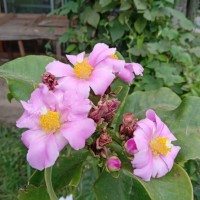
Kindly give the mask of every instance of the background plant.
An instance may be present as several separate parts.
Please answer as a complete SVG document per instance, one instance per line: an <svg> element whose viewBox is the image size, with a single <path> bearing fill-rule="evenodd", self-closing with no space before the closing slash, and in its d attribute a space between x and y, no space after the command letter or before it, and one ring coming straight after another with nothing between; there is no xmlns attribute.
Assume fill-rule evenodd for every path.
<svg viewBox="0 0 200 200"><path fill-rule="evenodd" d="M112 46L116 46L125 58L132 62L140 62L145 68L144 76L140 82L140 84L136 83L132 86L136 90L151 90L166 86L170 88L179 95L191 95L200 96L200 65L199 61L200 55L200 44L199 35L193 32L194 28L193 24L181 13L174 9L175 5L174 0L162 0L158 1L146 0L123 0L119 1L115 0L109 0L87 1L79 0L77 1L68 1L65 7L56 10L53 14L66 15L69 20L69 28L64 35L60 38L60 42L67 45L65 53L69 53L74 54L81 51L88 50L98 42L103 42Z"/></svg>

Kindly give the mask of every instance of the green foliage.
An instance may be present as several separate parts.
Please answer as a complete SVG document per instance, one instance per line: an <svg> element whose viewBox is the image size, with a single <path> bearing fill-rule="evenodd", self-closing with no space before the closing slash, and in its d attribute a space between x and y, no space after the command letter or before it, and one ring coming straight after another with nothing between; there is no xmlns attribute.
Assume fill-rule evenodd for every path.
<svg viewBox="0 0 200 200"><path fill-rule="evenodd" d="M41 81L41 77L45 70L45 66L50 62L54 60L52 57L42 56L37 56L37 60L35 56L27 56L24 58L19 58L13 61L6 63L0 67L0 77L2 77L6 79L8 86L9 89L12 96L18 100L28 100L30 97L31 92L34 90Z"/></svg>
<svg viewBox="0 0 200 200"><path fill-rule="evenodd" d="M199 51L198 45L200 40L198 35L192 32L194 26L183 14L174 9L174 0L149 1L145 0L124 0L118 1L112 0L106 1L102 0L94 1L86 1L80 0L78 1L68 1L69 9L61 8L55 11L56 14L65 15L69 18L69 28L65 34L60 38L60 42L67 45L66 53L74 54L86 50L90 50L97 42L103 42L111 46L116 46L125 58L128 61L141 63L145 68L143 79L139 79L139 84L136 82L133 83L133 87L137 90L153 90L165 86L169 87L175 92L180 95L191 95L200 96L200 73L196 73L195 70L200 70Z"/></svg>
<svg viewBox="0 0 200 200"><path fill-rule="evenodd" d="M17 192L19 188L25 186L27 182L28 167L27 163L25 159L26 152L26 148L24 146L20 141L20 137L21 131L20 131L15 128L9 128L1 125L0 128L0 158L1 156L0 163L0 199L8 200L17 199Z"/></svg>

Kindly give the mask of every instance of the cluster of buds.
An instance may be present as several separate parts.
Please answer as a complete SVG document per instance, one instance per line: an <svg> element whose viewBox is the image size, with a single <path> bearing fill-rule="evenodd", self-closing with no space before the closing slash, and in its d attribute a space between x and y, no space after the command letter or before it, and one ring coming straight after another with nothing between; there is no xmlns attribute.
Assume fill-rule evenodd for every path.
<svg viewBox="0 0 200 200"><path fill-rule="evenodd" d="M113 119L114 115L114 113L117 109L120 103L117 99L112 99L108 100L100 100L98 103L97 107L92 109L92 110L89 115L89 117L93 119L97 124L101 124L104 120L104 122L109 122Z"/></svg>
<svg viewBox="0 0 200 200"><path fill-rule="evenodd" d="M107 158L108 154L108 150L107 147L112 141L112 139L110 135L106 132L102 132L100 135L95 141L92 145L92 149L95 154L100 156L104 158Z"/></svg>
<svg viewBox="0 0 200 200"><path fill-rule="evenodd" d="M138 119L134 117L133 113L127 113L123 115L123 121L121 125L119 127L119 131L121 135L121 139L126 141L127 140L132 137L133 137L133 134L136 129L137 125L137 123Z"/></svg>
<svg viewBox="0 0 200 200"><path fill-rule="evenodd" d="M42 83L46 85L47 86L49 90L54 90L55 86L59 84L58 83L56 77L52 74L48 72L45 72L42 76Z"/></svg>

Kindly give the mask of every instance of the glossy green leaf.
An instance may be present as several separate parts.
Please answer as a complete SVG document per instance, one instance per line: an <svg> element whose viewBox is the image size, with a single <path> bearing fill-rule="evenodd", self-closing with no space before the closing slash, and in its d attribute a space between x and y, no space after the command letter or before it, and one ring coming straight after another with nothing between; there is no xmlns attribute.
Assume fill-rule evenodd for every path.
<svg viewBox="0 0 200 200"><path fill-rule="evenodd" d="M94 190L96 194L97 200L115 200L113 199L120 200L130 200L134 199L141 200L150 200L148 193L146 192L144 187L139 183L137 179L134 179L132 174L128 173L126 173L122 170L121 170L118 178L115 178L110 174L104 171L96 182L94 186Z"/></svg>
<svg viewBox="0 0 200 200"><path fill-rule="evenodd" d="M45 187L37 187L30 185L28 187L24 189L20 189L19 192L18 199L21 200L49 200L49 196L47 192Z"/></svg>
<svg viewBox="0 0 200 200"><path fill-rule="evenodd" d="M5 64L1 66L0 71L0 77L6 78L10 92L17 100L28 100L30 96L31 93L37 85L37 84L41 82L41 77L45 70L46 65L54 60L54 58L46 56L27 56L25 57L16 59Z"/></svg>
<svg viewBox="0 0 200 200"><path fill-rule="evenodd" d="M73 195L75 200L96 200L95 194L93 188L93 187L95 180L95 175L93 169L89 166L87 164L83 172L83 175L79 184L76 188L74 193Z"/></svg>
<svg viewBox="0 0 200 200"><path fill-rule="evenodd" d="M182 162L186 161L190 159L200 159L200 128L200 98L198 97L188 97L184 99L183 100L179 107L173 111L168 112L170 113L165 113L163 117L165 122L167 123L170 129L175 135L177 139L176 144L182 147L178 155L177 160L177 161Z"/></svg>
<svg viewBox="0 0 200 200"><path fill-rule="evenodd" d="M145 10L147 8L147 4L145 0L134 0L134 3L138 11L139 10Z"/></svg>
<svg viewBox="0 0 200 200"><path fill-rule="evenodd" d="M69 155L71 156L67 157L61 157L60 159L53 168L52 175L53 188L58 189L70 184L72 186L77 186L81 178L82 173L82 169L83 163L86 159L88 155L88 151L86 150L79 150L81 151L76 151Z"/></svg>
<svg viewBox="0 0 200 200"><path fill-rule="evenodd" d="M149 200L147 199L156 200L184 200L182 199L193 200L192 192L192 186L188 176L186 172L179 166L175 164L171 172L165 176L161 178L157 179L153 179L149 182L145 182L140 179L136 177L130 172L121 169L119 178L114 178L109 174L107 172L103 172L100 177L96 182L94 186L94 189L98 200L122 199L127 200L137 199L138 200Z"/></svg>
<svg viewBox="0 0 200 200"><path fill-rule="evenodd" d="M162 110L167 111L173 110L178 107L178 106L181 102L181 99L173 92L170 89L166 88L160 88L159 90L155 90L147 92L143 92L139 91L132 93L134 94L129 95L125 103L125 105L121 114L125 113L132 112L138 117L144 117L147 109L154 109L156 112L157 110L164 111Z"/></svg>

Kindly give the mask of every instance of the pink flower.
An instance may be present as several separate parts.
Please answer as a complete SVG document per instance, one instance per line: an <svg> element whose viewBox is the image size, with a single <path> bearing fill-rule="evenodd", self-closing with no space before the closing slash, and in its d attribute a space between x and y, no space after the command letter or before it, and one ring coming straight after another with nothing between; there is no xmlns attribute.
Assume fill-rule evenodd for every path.
<svg viewBox="0 0 200 200"><path fill-rule="evenodd" d="M28 149L27 159L29 163L32 167L37 169L42 170L51 166L54 164L59 155L59 152L69 143L73 149L78 150L85 146L85 140L90 137L95 130L95 125L92 119L87 118L88 113L91 107L89 100L79 96L78 94L71 90L68 90L64 93L58 90L54 92L50 91L46 85L40 83L40 87L33 92L29 101L27 102L21 101L23 108L24 106L25 111L16 124L18 128L25 128L29 129L22 134L22 140Z"/></svg>
<svg viewBox="0 0 200 200"><path fill-rule="evenodd" d="M67 88L75 88L81 92L85 98L89 96L90 86L96 95L104 95L106 90L111 84L115 77L113 73L112 66L100 65L101 62L109 57L110 55L115 54L116 48L110 48L105 44L99 43L94 46L93 50L88 57L85 57L85 51L77 55L67 55L68 60L71 62L74 68L67 64L62 63L58 61L55 61L48 64L46 68L47 71L53 74L57 77L66 77L59 80L60 88L65 90Z"/></svg>
<svg viewBox="0 0 200 200"><path fill-rule="evenodd" d="M134 139L132 138L128 140L125 144L125 148L127 153L131 155L135 155L133 154L137 152L137 147Z"/></svg>
<svg viewBox="0 0 200 200"><path fill-rule="evenodd" d="M142 74L144 70L142 66L140 64L136 63L126 63L124 68L119 72L118 77L120 78L124 81L128 83L131 83L132 81L135 77L135 75L142 75Z"/></svg>
<svg viewBox="0 0 200 200"><path fill-rule="evenodd" d="M119 171L121 167L121 162L119 158L115 156L111 156L113 157L108 158L106 165L109 171Z"/></svg>
<svg viewBox="0 0 200 200"><path fill-rule="evenodd" d="M138 121L138 127L134 133L134 140L136 144L138 152L134 154L134 158L132 163L134 170L134 175L141 177L144 181L149 181L151 177L156 178L162 177L172 169L174 161L178 153L181 148L178 146L174 146L171 142L177 140L174 136L170 131L167 126L163 123L153 110L148 110L146 113L146 118L142 120Z"/></svg>

